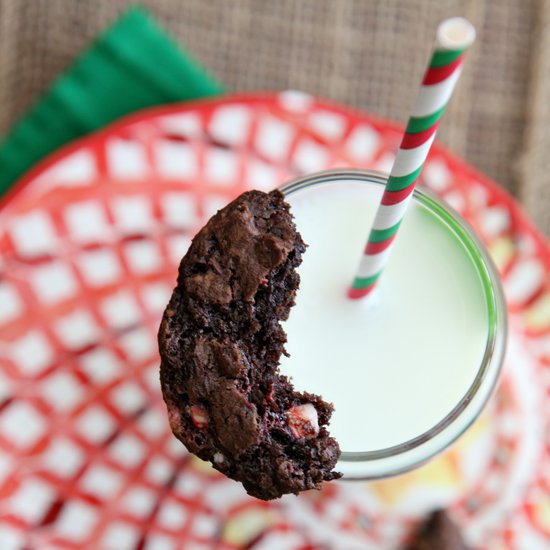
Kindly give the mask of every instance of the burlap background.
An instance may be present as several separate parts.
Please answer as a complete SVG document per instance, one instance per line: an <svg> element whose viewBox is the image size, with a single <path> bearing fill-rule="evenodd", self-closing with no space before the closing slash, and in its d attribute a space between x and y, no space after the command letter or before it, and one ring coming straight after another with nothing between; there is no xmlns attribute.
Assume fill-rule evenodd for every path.
<svg viewBox="0 0 550 550"><path fill-rule="evenodd" d="M242 90L295 88L330 98L400 121L405 120L429 50L436 23L449 15L465 15L477 26L479 36L438 137L452 149L519 196L541 229L550 235L550 187L547 183L546 168L550 168L550 155L546 153L550 140L550 31L550 0L143 0L143 4L230 89ZM0 0L0 132L5 131L18 115L104 26L131 2L124 0Z"/></svg>

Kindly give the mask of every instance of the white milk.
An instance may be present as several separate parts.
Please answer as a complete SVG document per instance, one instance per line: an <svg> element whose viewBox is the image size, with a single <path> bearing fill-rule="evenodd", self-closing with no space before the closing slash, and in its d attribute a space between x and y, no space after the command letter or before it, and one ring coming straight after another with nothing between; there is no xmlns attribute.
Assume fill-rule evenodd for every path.
<svg viewBox="0 0 550 550"><path fill-rule="evenodd" d="M376 451L404 443L427 432L446 417L468 391L481 365L488 338L488 313L482 284L468 252L458 239L435 215L415 200L411 204L397 236L390 260L374 292L366 300L350 300L345 295L355 273L382 191L382 186L341 179L337 184L317 185L288 195L298 229L309 246L299 269L301 283L295 305L284 327L288 336L287 350L291 355L282 362L282 372L292 377L296 388L319 394L336 405L329 429L345 452Z"/></svg>

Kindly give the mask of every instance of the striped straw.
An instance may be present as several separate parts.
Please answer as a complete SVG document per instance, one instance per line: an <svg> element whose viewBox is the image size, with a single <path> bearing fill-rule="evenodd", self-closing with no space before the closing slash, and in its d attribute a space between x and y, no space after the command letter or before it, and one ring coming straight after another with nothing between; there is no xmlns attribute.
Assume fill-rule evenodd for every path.
<svg viewBox="0 0 550 550"><path fill-rule="evenodd" d="M349 297L354 299L366 296L374 287L388 260L394 239L410 201L417 181L435 136L439 121L451 96L461 72L462 62L467 49L475 40L475 29L466 19L459 17L444 20L438 27L435 47L391 171L356 276L348 293Z"/></svg>

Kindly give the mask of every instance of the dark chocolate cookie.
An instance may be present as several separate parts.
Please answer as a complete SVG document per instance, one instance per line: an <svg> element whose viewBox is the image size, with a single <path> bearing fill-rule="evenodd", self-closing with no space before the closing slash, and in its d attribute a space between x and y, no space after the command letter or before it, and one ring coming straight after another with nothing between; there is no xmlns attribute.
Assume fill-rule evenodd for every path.
<svg viewBox="0 0 550 550"><path fill-rule="evenodd" d="M406 550L468 550L459 530L444 510L435 510L419 528L412 543L408 546Z"/></svg>
<svg viewBox="0 0 550 550"><path fill-rule="evenodd" d="M305 248L282 194L277 191L266 193L251 191L244 194L216 214L196 236L180 265L177 286L165 311L159 333L161 360L161 384L172 430L188 449L226 475L241 482L249 494L264 500L319 487L322 482L340 477L333 469L340 453L337 443L326 430L333 407L316 395L295 392L289 379L278 372L278 365L287 337L279 321L287 319L300 280L296 271Z"/></svg>

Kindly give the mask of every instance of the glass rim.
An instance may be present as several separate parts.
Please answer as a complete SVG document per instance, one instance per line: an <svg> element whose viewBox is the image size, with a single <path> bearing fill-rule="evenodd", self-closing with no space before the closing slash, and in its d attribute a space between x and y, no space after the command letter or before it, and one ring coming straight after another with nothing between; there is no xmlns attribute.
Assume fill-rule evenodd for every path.
<svg viewBox="0 0 550 550"><path fill-rule="evenodd" d="M417 448L431 440L453 424L462 414L488 379L492 383L477 412L459 433L450 441L440 449L434 451L419 462L423 462L445 448L466 431L479 414L492 394L502 366L507 335L507 308L501 283L497 270L485 247L470 225L457 211L428 189L416 187L412 196L449 228L464 247L469 255L481 281L486 303L488 318L488 330L487 341L483 357L475 378L457 405L440 421L420 435L397 445L373 451L342 451L340 458L341 462L371 462L398 456ZM299 177L279 187L280 191L286 196L317 184L332 182L336 179L357 181L385 186L389 175L376 170L344 168L322 171ZM497 370L495 374L490 380L488 374L492 367ZM414 463L401 472L414 467L419 463Z"/></svg>

